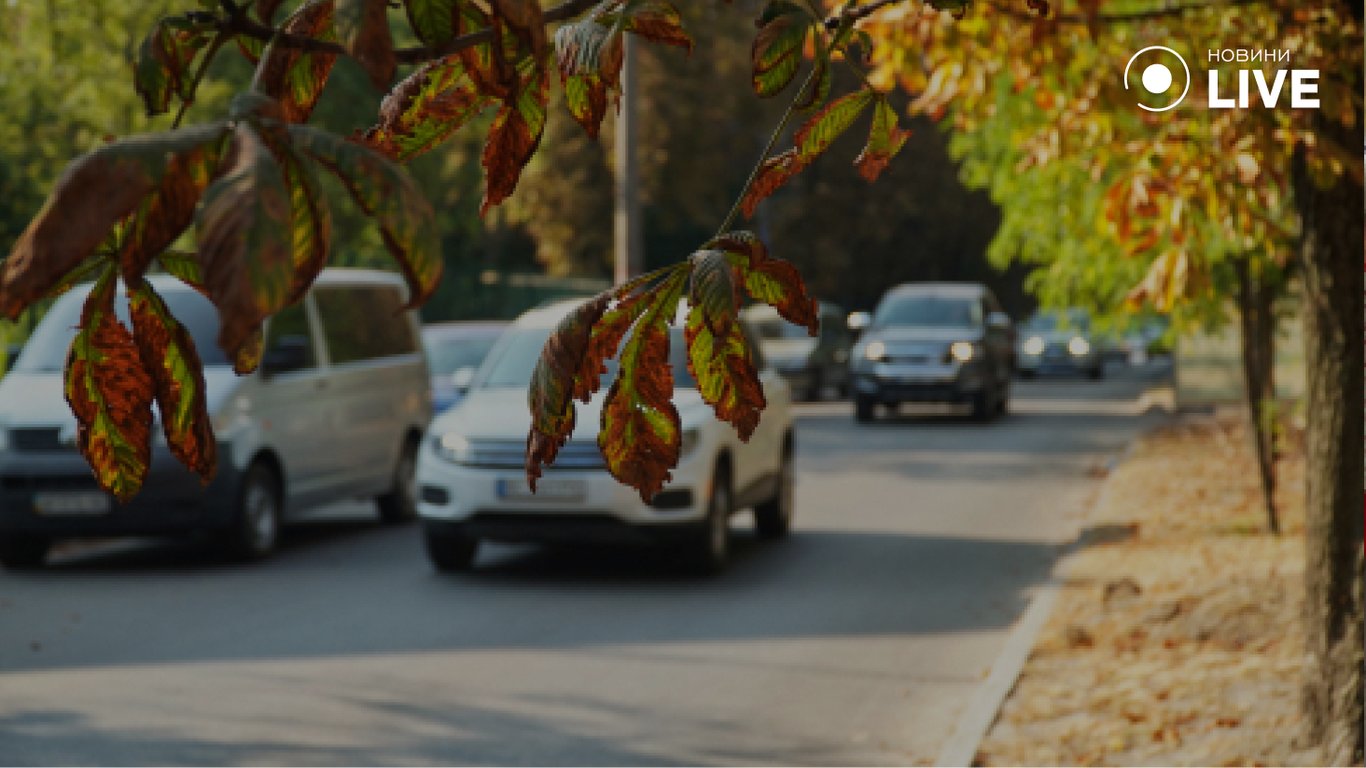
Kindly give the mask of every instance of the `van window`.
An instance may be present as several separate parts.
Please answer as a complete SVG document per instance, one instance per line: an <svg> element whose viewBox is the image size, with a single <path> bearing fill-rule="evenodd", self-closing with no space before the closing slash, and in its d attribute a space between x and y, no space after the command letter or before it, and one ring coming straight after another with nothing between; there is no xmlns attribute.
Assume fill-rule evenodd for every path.
<svg viewBox="0 0 1366 768"><path fill-rule="evenodd" d="M306 340L307 360L304 368L312 368L316 366L315 353L316 346L304 307L304 303L301 301L282 310L272 317L268 324L268 331L265 346L266 351L276 348L282 339L289 338Z"/></svg>
<svg viewBox="0 0 1366 768"><path fill-rule="evenodd" d="M388 286L341 286L316 289L314 296L321 318L330 359L333 365L413 353L418 349L416 336L402 305L399 289Z"/></svg>
<svg viewBox="0 0 1366 768"><path fill-rule="evenodd" d="M15 363L14 370L28 373L59 372L64 369L70 346L79 325L83 305L92 285L83 285L72 289L55 302L34 331ZM203 366L220 366L230 364L216 342L219 326L218 312L210 301L192 289L171 287L158 290L172 315L189 331ZM126 294L121 289L115 296L116 315L126 328L132 329Z"/></svg>

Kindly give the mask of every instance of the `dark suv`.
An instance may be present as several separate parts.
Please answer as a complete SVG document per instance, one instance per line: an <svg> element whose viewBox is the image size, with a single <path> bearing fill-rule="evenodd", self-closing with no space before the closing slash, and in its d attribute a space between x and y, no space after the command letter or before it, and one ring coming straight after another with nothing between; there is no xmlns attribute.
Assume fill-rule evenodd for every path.
<svg viewBox="0 0 1366 768"><path fill-rule="evenodd" d="M902 402L941 402L970 404L974 417L985 420L1007 411L1014 352L1014 332L1011 322L990 290L978 283L922 283L897 286L884 295L851 357L856 420L871 421L879 404L894 408Z"/></svg>

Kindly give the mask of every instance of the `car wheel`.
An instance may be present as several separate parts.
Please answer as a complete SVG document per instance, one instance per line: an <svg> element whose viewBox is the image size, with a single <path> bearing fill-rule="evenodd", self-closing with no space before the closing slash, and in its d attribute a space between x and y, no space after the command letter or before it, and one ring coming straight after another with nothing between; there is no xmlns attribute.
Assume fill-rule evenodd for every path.
<svg viewBox="0 0 1366 768"><path fill-rule="evenodd" d="M772 540L786 537L790 532L795 506L795 466L793 446L790 439L785 442L779 473L779 483L774 496L756 506L754 511L756 530L760 538Z"/></svg>
<svg viewBox="0 0 1366 768"><path fill-rule="evenodd" d="M8 534L0 534L0 565L12 569L36 568L42 566L52 545L51 540L45 537L27 534L12 533Z"/></svg>
<svg viewBox="0 0 1366 768"><path fill-rule="evenodd" d="M992 399L990 389L984 389L974 394L971 403L971 412L974 419L980 421L989 421L996 411Z"/></svg>
<svg viewBox="0 0 1366 768"><path fill-rule="evenodd" d="M998 397L996 412L998 416L1004 416L1009 413L1010 387L1008 381L1002 387Z"/></svg>
<svg viewBox="0 0 1366 768"><path fill-rule="evenodd" d="M436 570L443 572L468 571L472 566L478 549L479 539L429 525L424 527L424 536L425 546L429 559Z"/></svg>
<svg viewBox="0 0 1366 768"><path fill-rule="evenodd" d="M417 487L416 470L418 447L417 441L409 439L404 445L395 469L390 492L376 498L376 504L381 522L388 524L401 524L413 520L416 516Z"/></svg>
<svg viewBox="0 0 1366 768"><path fill-rule="evenodd" d="M702 575L715 575L723 570L729 557L730 539L730 529L729 520L732 504L730 475L727 465L718 462L713 479L706 517L696 533L690 555L691 564L694 571Z"/></svg>
<svg viewBox="0 0 1366 768"><path fill-rule="evenodd" d="M263 558L274 550L278 542L282 514L281 509L282 501L281 484L275 472L269 465L259 461L252 464L244 475L239 491L236 514L226 542L229 555L240 560L254 560Z"/></svg>
<svg viewBox="0 0 1366 768"><path fill-rule="evenodd" d="M1102 363L1097 365L1089 371L1089 378L1094 381L1098 381L1103 380L1105 375L1104 364Z"/></svg>
<svg viewBox="0 0 1366 768"><path fill-rule="evenodd" d="M1032 369L1021 369L1017 372L1022 379L1034 379L1036 376L1036 372Z"/></svg>
<svg viewBox="0 0 1366 768"><path fill-rule="evenodd" d="M873 421L875 417L875 410L876 404L872 399L861 396L855 396L855 417L856 421L865 423Z"/></svg>

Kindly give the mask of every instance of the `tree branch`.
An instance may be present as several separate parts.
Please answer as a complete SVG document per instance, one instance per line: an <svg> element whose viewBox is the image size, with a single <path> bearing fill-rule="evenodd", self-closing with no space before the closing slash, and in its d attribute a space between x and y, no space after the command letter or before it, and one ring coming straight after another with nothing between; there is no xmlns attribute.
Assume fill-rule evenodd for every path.
<svg viewBox="0 0 1366 768"><path fill-rule="evenodd" d="M240 35L266 42L274 41L276 46L312 52L346 55L347 51L338 43L300 35L285 33L258 22L245 15L237 15L224 20L219 27L220 31L228 35ZM439 46L433 48L417 46L395 50L395 61L404 64L417 64L443 57L492 40L493 36L491 29L484 29L454 38ZM564 21L578 16L596 4L600 0L568 0L545 12L543 17L546 22Z"/></svg>

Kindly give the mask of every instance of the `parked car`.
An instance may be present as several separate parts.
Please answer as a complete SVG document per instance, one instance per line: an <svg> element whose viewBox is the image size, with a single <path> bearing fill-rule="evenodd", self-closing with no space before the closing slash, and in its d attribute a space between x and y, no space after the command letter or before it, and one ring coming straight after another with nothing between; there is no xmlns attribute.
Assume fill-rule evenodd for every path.
<svg viewBox="0 0 1366 768"><path fill-rule="evenodd" d="M1063 373L1084 374L1093 380L1103 379L1105 371L1104 343L1092 333L1089 313L1079 309L1071 309L1064 311L1044 310L1036 313L1023 325L1017 355L1017 367L1023 377L1032 377L1041 373Z"/></svg>
<svg viewBox="0 0 1366 768"><path fill-rule="evenodd" d="M280 525L305 508L349 497L375 497L381 520L397 523L415 516L414 469L421 432L431 417L429 383L415 312L401 312L407 289L397 276L374 271L325 269L307 296L267 321L263 359L257 372L239 378L215 342L220 321L215 307L191 288L163 275L149 278L171 310L189 330L205 369L207 403L217 436L218 469L207 488L171 455L155 426L150 471L140 495L123 505L99 489L87 464L74 448L76 424L63 395L63 367L90 284L76 287L57 300L35 330L8 377L0 382L0 562L7 566L39 566L54 541L70 537L172 534L206 530L234 553L247 559L265 556L276 546ZM120 295L115 310L127 325L127 300Z"/></svg>
<svg viewBox="0 0 1366 768"><path fill-rule="evenodd" d="M1014 341L1011 322L989 289L977 283L919 283L897 286L884 295L853 351L851 364L856 420L864 422L874 419L878 405L894 408L903 402L970 403L974 417L985 420L1008 410Z"/></svg>
<svg viewBox="0 0 1366 768"><path fill-rule="evenodd" d="M811 337L806 328L789 323L770 305L758 304L746 308L743 314L757 335L764 357L788 382L793 392L804 400L820 400L827 387L833 387L842 395L848 392L849 355L853 342L853 335L847 325L844 313L837 305L821 302L819 313L819 332L817 337Z"/></svg>
<svg viewBox="0 0 1366 768"><path fill-rule="evenodd" d="M635 490L610 477L596 440L604 398L616 368L611 367L599 392L586 404L579 404L575 430L532 494L525 478L524 454L530 421L526 396L535 364L552 329L581 302L565 301L527 312L500 339L479 370L465 399L433 421L423 442L418 464L419 512L423 520L427 553L436 568L445 572L470 568L481 540L559 542L653 542L681 549L703 572L722 569L729 552L729 517L752 506L759 535L778 539L788 532L793 514L794 442L789 390L784 380L754 353L768 404L749 443L741 442L732 426L719 421L697 391L688 370L681 321L671 330L670 359L675 384L674 399L682 420L682 455L669 483L646 505Z"/></svg>
<svg viewBox="0 0 1366 768"><path fill-rule="evenodd" d="M423 326L422 334L430 371L434 411L440 413L457 403L468 388L477 369L499 336L508 327L506 322L453 322Z"/></svg>

